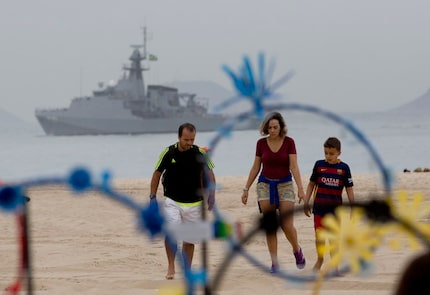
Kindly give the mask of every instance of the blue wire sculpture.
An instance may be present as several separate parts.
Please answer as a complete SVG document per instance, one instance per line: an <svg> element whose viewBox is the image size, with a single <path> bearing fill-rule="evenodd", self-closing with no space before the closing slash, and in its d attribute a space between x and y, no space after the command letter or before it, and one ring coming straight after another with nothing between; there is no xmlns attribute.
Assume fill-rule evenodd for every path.
<svg viewBox="0 0 430 295"><path fill-rule="evenodd" d="M265 113L274 110L297 110L325 117L344 127L366 148L381 174L386 195L390 195L392 188L392 181L389 172L378 153L366 136L348 120L332 112L314 106L297 103L290 103L266 104L266 100L278 97L275 91L293 77L293 71L289 72L276 82L270 85L270 81L274 70L273 61L266 71L264 54L259 54L258 59L257 75L255 74L250 60L246 55L243 59L243 63L237 73L224 64L223 69L230 78L237 92L237 96L219 105L216 109L220 111L240 100L247 99L252 103L252 110L242 113L227 121L218 129L216 134L209 144L209 157L222 139L230 136L235 125L243 121L256 116L261 119ZM165 235L169 241L175 242L166 228L165 220L156 201L145 204L139 204L127 195L118 192L110 186L110 175L107 171L102 173L100 182L95 181L89 170L84 167L77 167L64 177L40 178L23 182L19 184L0 186L0 209L9 212L20 212L24 203L25 193L29 187L57 184L67 185L77 194L82 194L91 190L99 192L128 208L135 211L140 231L147 234L152 238L159 235ZM204 286L205 294L210 294L216 292L225 271L236 255L241 255L255 266L267 274L271 270L246 251L244 246L258 231L265 230L263 218L253 228L239 240L231 234L231 224L225 221L216 204L213 209L214 219L213 224L214 238L225 238L230 247L229 251L211 279L205 266L199 270L188 270L183 267L187 289L187 294L194 294L197 286ZM374 201L363 204L354 204L365 208L370 219L382 222L394 219L383 202ZM299 275L281 271L275 275L284 279L299 282L312 282L316 280L316 275ZM410 229L430 245L417 229ZM296 207L296 211L288 212L288 215L303 209L302 207ZM349 271L349 267L340 269L344 272ZM329 274L325 278L330 278L336 274ZM210 183L212 189L216 184Z"/></svg>

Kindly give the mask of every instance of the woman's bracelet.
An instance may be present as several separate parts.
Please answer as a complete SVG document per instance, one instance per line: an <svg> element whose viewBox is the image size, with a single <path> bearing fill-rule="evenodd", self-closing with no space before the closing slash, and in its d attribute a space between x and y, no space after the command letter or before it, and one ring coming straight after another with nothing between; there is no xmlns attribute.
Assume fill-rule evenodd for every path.
<svg viewBox="0 0 430 295"><path fill-rule="evenodd" d="M249 191L249 188L245 187L244 186L243 191Z"/></svg>

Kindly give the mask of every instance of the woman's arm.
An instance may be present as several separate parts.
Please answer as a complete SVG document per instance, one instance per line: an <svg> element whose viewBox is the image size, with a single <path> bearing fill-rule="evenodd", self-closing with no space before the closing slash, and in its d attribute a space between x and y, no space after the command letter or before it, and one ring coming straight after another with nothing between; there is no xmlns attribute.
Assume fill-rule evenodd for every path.
<svg viewBox="0 0 430 295"><path fill-rule="evenodd" d="M306 216L310 217L311 215L311 211L309 203L313 192L316 185L316 183L312 181L309 181L304 199L304 212Z"/></svg>
<svg viewBox="0 0 430 295"><path fill-rule="evenodd" d="M242 203L246 205L247 203L248 198L248 194L249 190L258 174L261 168L261 157L256 156L254 160L253 164L249 173L249 175L245 186L243 189L242 199Z"/></svg>
<svg viewBox="0 0 430 295"><path fill-rule="evenodd" d="M304 190L303 187L303 183L302 183L300 171L297 160L297 154L289 154L290 170L293 176L297 186L299 202L300 203L305 196Z"/></svg>

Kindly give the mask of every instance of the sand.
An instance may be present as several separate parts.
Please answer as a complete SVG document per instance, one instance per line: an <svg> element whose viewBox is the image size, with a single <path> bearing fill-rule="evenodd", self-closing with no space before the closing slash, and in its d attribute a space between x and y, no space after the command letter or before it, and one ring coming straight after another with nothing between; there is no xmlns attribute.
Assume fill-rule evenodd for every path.
<svg viewBox="0 0 430 295"><path fill-rule="evenodd" d="M58 185L49 185L31 188L27 193L32 198L28 205L31 234L33 294L43 295L54 294L101 294L106 295L163 294L162 290L180 288L183 284L183 274L178 264L175 280L165 281L166 259L163 240L160 236L152 239L145 233L138 230L136 212L98 193L90 192L79 195L70 193L68 188ZM400 275L410 259L423 251L423 246L413 250L404 245L399 251L384 245L375 252L372 271L365 275L359 276L350 273L325 281L319 294L392 294ZM281 292L291 294L312 294L313 283L300 284L278 278L256 267L238 254L223 272L223 277L214 294L269 294ZM254 185L250 191L249 205L245 206L240 202L241 190L247 177L218 177L217 208L226 216L241 223L245 233L257 223L258 214ZM279 257L282 269L297 276L310 273L316 258L312 220L301 213L295 215L295 225L298 231L299 240L308 262L306 268L300 271L295 268L291 246L279 232ZM18 262L17 229L15 215L0 211L1 238L0 253L0 291L4 289L15 280ZM394 191L406 190L411 198L414 192L423 192L426 205L430 200L430 173L402 173L395 176ZM117 190L143 204L148 202L149 179L114 180L112 185ZM382 197L383 187L377 175L354 175L356 200L366 200L374 196ZM213 278L230 246L224 240L213 240L208 243L209 278ZM246 244L245 251L269 266L270 261L264 236L261 232ZM197 245L193 265L196 270L201 266L201 248ZM302 175L305 186L308 175ZM201 289L196 289L196 293L202 293Z"/></svg>

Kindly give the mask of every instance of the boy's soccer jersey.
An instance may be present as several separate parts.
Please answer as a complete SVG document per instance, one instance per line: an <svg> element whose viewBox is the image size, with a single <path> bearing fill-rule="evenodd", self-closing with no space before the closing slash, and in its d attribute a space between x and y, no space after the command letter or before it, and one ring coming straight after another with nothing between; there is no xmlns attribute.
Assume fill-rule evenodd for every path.
<svg viewBox="0 0 430 295"><path fill-rule="evenodd" d="M333 213L336 207L342 203L342 192L344 187L353 187L353 182L349 166L345 163L341 161L335 164L329 164L324 160L320 160L315 163L312 174L309 180L317 184L314 193L315 195L313 209L313 213L317 215L324 215L328 213Z"/></svg>

